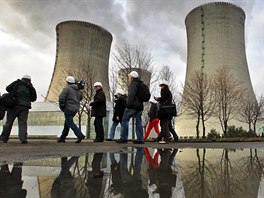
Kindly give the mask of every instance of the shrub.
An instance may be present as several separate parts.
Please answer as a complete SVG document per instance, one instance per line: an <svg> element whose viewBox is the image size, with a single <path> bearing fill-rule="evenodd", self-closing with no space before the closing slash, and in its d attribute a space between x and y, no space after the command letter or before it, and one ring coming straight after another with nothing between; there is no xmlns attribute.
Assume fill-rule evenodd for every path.
<svg viewBox="0 0 264 198"><path fill-rule="evenodd" d="M255 135L254 131L249 131L249 132L245 130L241 127L237 127L237 129L233 124L232 126L228 126L228 129L226 134L225 137L256 137L256 133Z"/></svg>
<svg viewBox="0 0 264 198"><path fill-rule="evenodd" d="M215 129L211 129L209 133L207 135L208 140L209 139L213 139L220 138L220 133L218 133Z"/></svg>

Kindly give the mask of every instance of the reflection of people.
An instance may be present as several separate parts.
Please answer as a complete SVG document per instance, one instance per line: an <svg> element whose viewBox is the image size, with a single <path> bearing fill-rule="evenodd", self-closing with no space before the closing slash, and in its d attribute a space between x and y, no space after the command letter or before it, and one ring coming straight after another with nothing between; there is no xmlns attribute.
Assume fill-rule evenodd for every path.
<svg viewBox="0 0 264 198"><path fill-rule="evenodd" d="M59 198L63 197L68 198L73 197L75 196L74 189L74 178L71 173L70 170L71 166L77 161L79 157L74 156L67 160L67 157L62 157L61 160L61 171L59 175L55 180L52 186L51 195L52 198Z"/></svg>
<svg viewBox="0 0 264 198"><path fill-rule="evenodd" d="M173 136L175 142L177 142L179 138L172 124L172 120L168 120L168 125L169 131ZM162 141L161 140L163 136L163 133L162 130L156 140L158 141Z"/></svg>
<svg viewBox="0 0 264 198"><path fill-rule="evenodd" d="M111 141L115 140L114 139L115 133L116 128L119 123L121 124L123 115L126 107L126 96L123 90L118 90L115 95L114 103L115 101L114 111L113 120L112 118L113 123L111 127L109 138L106 140Z"/></svg>
<svg viewBox="0 0 264 198"><path fill-rule="evenodd" d="M8 164L1 165L0 176L0 197L7 198L25 198L27 194L27 191L24 189L22 189L23 184L22 177L22 163L15 163L13 167L11 173L9 170Z"/></svg>
<svg viewBox="0 0 264 198"><path fill-rule="evenodd" d="M159 125L159 118L157 118L157 102L154 98L150 99L150 104L151 104L148 114L149 120L146 132L144 137L144 141L146 141L153 127L158 136L160 134Z"/></svg>
<svg viewBox="0 0 264 198"><path fill-rule="evenodd" d="M153 155L153 159L150 153L148 148L146 147L145 146L144 151L145 155L149 165L148 173L149 177L149 186L153 185L154 184L155 184L157 177L157 169L159 166L159 161L158 163L159 157L159 153L157 150Z"/></svg>
<svg viewBox="0 0 264 198"><path fill-rule="evenodd" d="M160 103L158 104L162 105L172 104L172 94L170 90L169 89L169 84L166 80L162 80L164 81L161 81L159 86L161 87L161 97L153 97ZM169 117L162 117L161 119L160 117L161 134L161 138L164 138L164 141L160 140L159 143L168 143L169 141L170 136L169 127L169 121L173 118Z"/></svg>
<svg viewBox="0 0 264 198"><path fill-rule="evenodd" d="M160 155L161 159L159 166L159 167L157 170L157 180L156 182L157 188L156 192L159 193L160 197L160 198L165 197L171 197L172 195L172 188L176 186L176 174L173 173L172 168L172 164L178 149L173 149L172 153L170 149L159 149L158 151Z"/></svg>
<svg viewBox="0 0 264 198"><path fill-rule="evenodd" d="M64 127L61 135L57 142L61 143L65 143L65 140L68 135L70 127L72 129L74 133L77 137L77 139L76 143L80 143L85 137L82 133L81 131L74 122L73 119L76 114L79 110L80 106L80 102L82 99L82 92L80 91L78 86L75 81L74 77L70 76L69 75L66 79L68 86L63 89L59 97L59 104L60 108L64 113L65 119L64 123Z"/></svg>
<svg viewBox="0 0 264 198"><path fill-rule="evenodd" d="M133 169L132 173L128 171L128 154L126 153L121 153L120 156L120 164L121 176L123 184L123 191L124 197L139 197L141 198L148 197L147 189L143 189L142 187L142 183L141 174L140 174L143 156L144 153L143 148L137 148L135 159L135 164L132 165Z"/></svg>
<svg viewBox="0 0 264 198"><path fill-rule="evenodd" d="M10 135L13 123L16 118L18 118L18 120L19 138L22 144L24 144L28 143L27 140L27 123L29 110L31 107L31 102L35 102L37 98L36 91L31 82L31 77L28 75L24 75L21 80L19 79L13 82L5 88L9 92L14 92L14 93L17 98L17 104L13 107L11 108L7 108L7 113L5 126L4 124L3 129L0 139L3 141L1 142L7 143L8 140Z"/></svg>
<svg viewBox="0 0 264 198"><path fill-rule="evenodd" d="M128 92L126 108L123 117L121 125L121 132L120 139L115 142L120 143L127 143L128 139L129 125L129 121L134 115L136 122L136 130L137 140L132 141L137 144L144 144L142 118L141 119L143 108L143 101L140 100L137 94L140 83L142 83L137 72L136 71L132 71L129 75L129 79L130 83L128 88Z"/></svg>
<svg viewBox="0 0 264 198"><path fill-rule="evenodd" d="M103 90L103 87L101 82L95 82L94 85L95 91L96 89L96 94L94 95L93 102L90 103L90 106L92 106L92 111L91 115L96 118L94 120L94 125L95 129L96 137L94 140L94 142L103 142L104 140L104 134L103 121L103 117L106 117L106 99L105 94Z"/></svg>
<svg viewBox="0 0 264 198"><path fill-rule="evenodd" d="M121 175L120 168L120 163L117 162L114 155L115 155L114 153L110 153L111 168L112 180L111 191L114 196L116 196L122 192L123 187Z"/></svg>
<svg viewBox="0 0 264 198"><path fill-rule="evenodd" d="M92 170L93 171L89 172L88 179L86 185L88 187L90 196L92 198L96 198L100 197L100 195L102 187L104 173L105 172L101 171L101 162L103 157L103 153L95 153L93 157L92 166Z"/></svg>

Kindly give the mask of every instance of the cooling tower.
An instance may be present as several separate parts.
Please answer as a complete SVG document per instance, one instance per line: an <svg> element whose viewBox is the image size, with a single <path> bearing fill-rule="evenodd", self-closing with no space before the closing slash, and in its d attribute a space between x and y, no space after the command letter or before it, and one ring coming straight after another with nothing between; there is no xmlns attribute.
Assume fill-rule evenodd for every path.
<svg viewBox="0 0 264 198"><path fill-rule="evenodd" d="M65 80L66 76L71 75L77 78L84 78L84 80L89 79L89 75L93 74L86 69L89 68L94 71L93 82L98 81L102 82L107 97L110 98L109 93L108 71L109 59L110 47L111 49L112 35L108 31L101 27L91 23L79 21L64 21L66 22L59 23L56 28L57 38L57 44L55 66L46 99L48 101L58 101L58 95L61 91L65 84Z"/></svg>
<svg viewBox="0 0 264 198"><path fill-rule="evenodd" d="M196 70L206 72L209 74L213 74L220 68L224 66L228 67L234 78L241 82L241 90L245 89L248 91L252 98L255 98L250 78L247 62L245 48L244 28L245 22L245 12L239 7L230 3L218 2L210 3L194 8L187 16L185 20L187 35L187 68L185 81L187 81ZM183 115L178 118L176 122L176 129L180 135L195 135L195 131L196 119L192 119L183 113ZM222 131L219 122L215 121L209 120L207 126L207 132L213 128L218 129L218 131ZM239 126L237 121L234 125Z"/></svg>
<svg viewBox="0 0 264 198"><path fill-rule="evenodd" d="M135 71L138 72L139 76L139 77L146 85L150 86L151 74L152 73L144 69L138 68L128 68L126 69L120 69L118 73L118 84L120 88L126 92L127 92L129 84L128 75L131 71Z"/></svg>

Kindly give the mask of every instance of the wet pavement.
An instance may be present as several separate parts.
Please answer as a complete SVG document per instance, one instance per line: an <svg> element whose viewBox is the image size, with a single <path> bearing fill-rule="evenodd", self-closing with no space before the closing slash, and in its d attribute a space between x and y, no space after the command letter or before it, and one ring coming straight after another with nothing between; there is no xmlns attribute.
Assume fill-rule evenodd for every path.
<svg viewBox="0 0 264 198"><path fill-rule="evenodd" d="M149 197L157 198L165 197L208 198L206 197L223 198L235 197L244 198L257 198L264 197L264 142L223 142L211 143L207 142L199 143L175 142L164 145L153 142L148 142L144 145L131 143L125 144L118 144L114 142L94 143L88 139L77 145L74 140L69 140L66 144L58 143L54 140L29 140L28 145L20 144L18 140L13 139L6 144L0 142L0 197L59 198L86 197L90 198L111 197L136 197L140 198Z"/></svg>
<svg viewBox="0 0 264 198"><path fill-rule="evenodd" d="M8 143L4 143L0 142L0 163L4 163L23 162L30 159L35 159L49 157L59 157L75 155L79 156L87 153L102 152L126 152L128 147L137 147L160 148L224 148L264 148L264 142L188 142L172 142L168 144L161 144L154 142L147 142L144 144L133 144L131 141L126 144L119 144L112 142L95 143L91 140L85 140L79 144L75 144L75 139L69 140L65 143L57 143L56 140L57 139L51 140L29 139L29 144L20 144L19 140L15 139L11 139Z"/></svg>

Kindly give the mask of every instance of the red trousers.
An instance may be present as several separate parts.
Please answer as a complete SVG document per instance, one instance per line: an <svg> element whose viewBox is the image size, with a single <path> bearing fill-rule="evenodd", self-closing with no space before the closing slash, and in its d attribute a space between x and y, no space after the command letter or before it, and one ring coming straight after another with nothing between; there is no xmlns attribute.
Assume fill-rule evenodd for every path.
<svg viewBox="0 0 264 198"><path fill-rule="evenodd" d="M149 151L147 147L145 147L144 150L146 157L150 166L152 166L154 168L158 168L159 164L158 160L159 158L159 153L157 150L155 154L154 153L154 157L152 160L152 156L151 156Z"/></svg>
<svg viewBox="0 0 264 198"><path fill-rule="evenodd" d="M148 124L146 132L144 138L144 140L145 142L148 137L152 128L154 127L155 131L157 134L158 135L160 134L159 125L159 119L157 118L153 119L152 121L148 122Z"/></svg>

